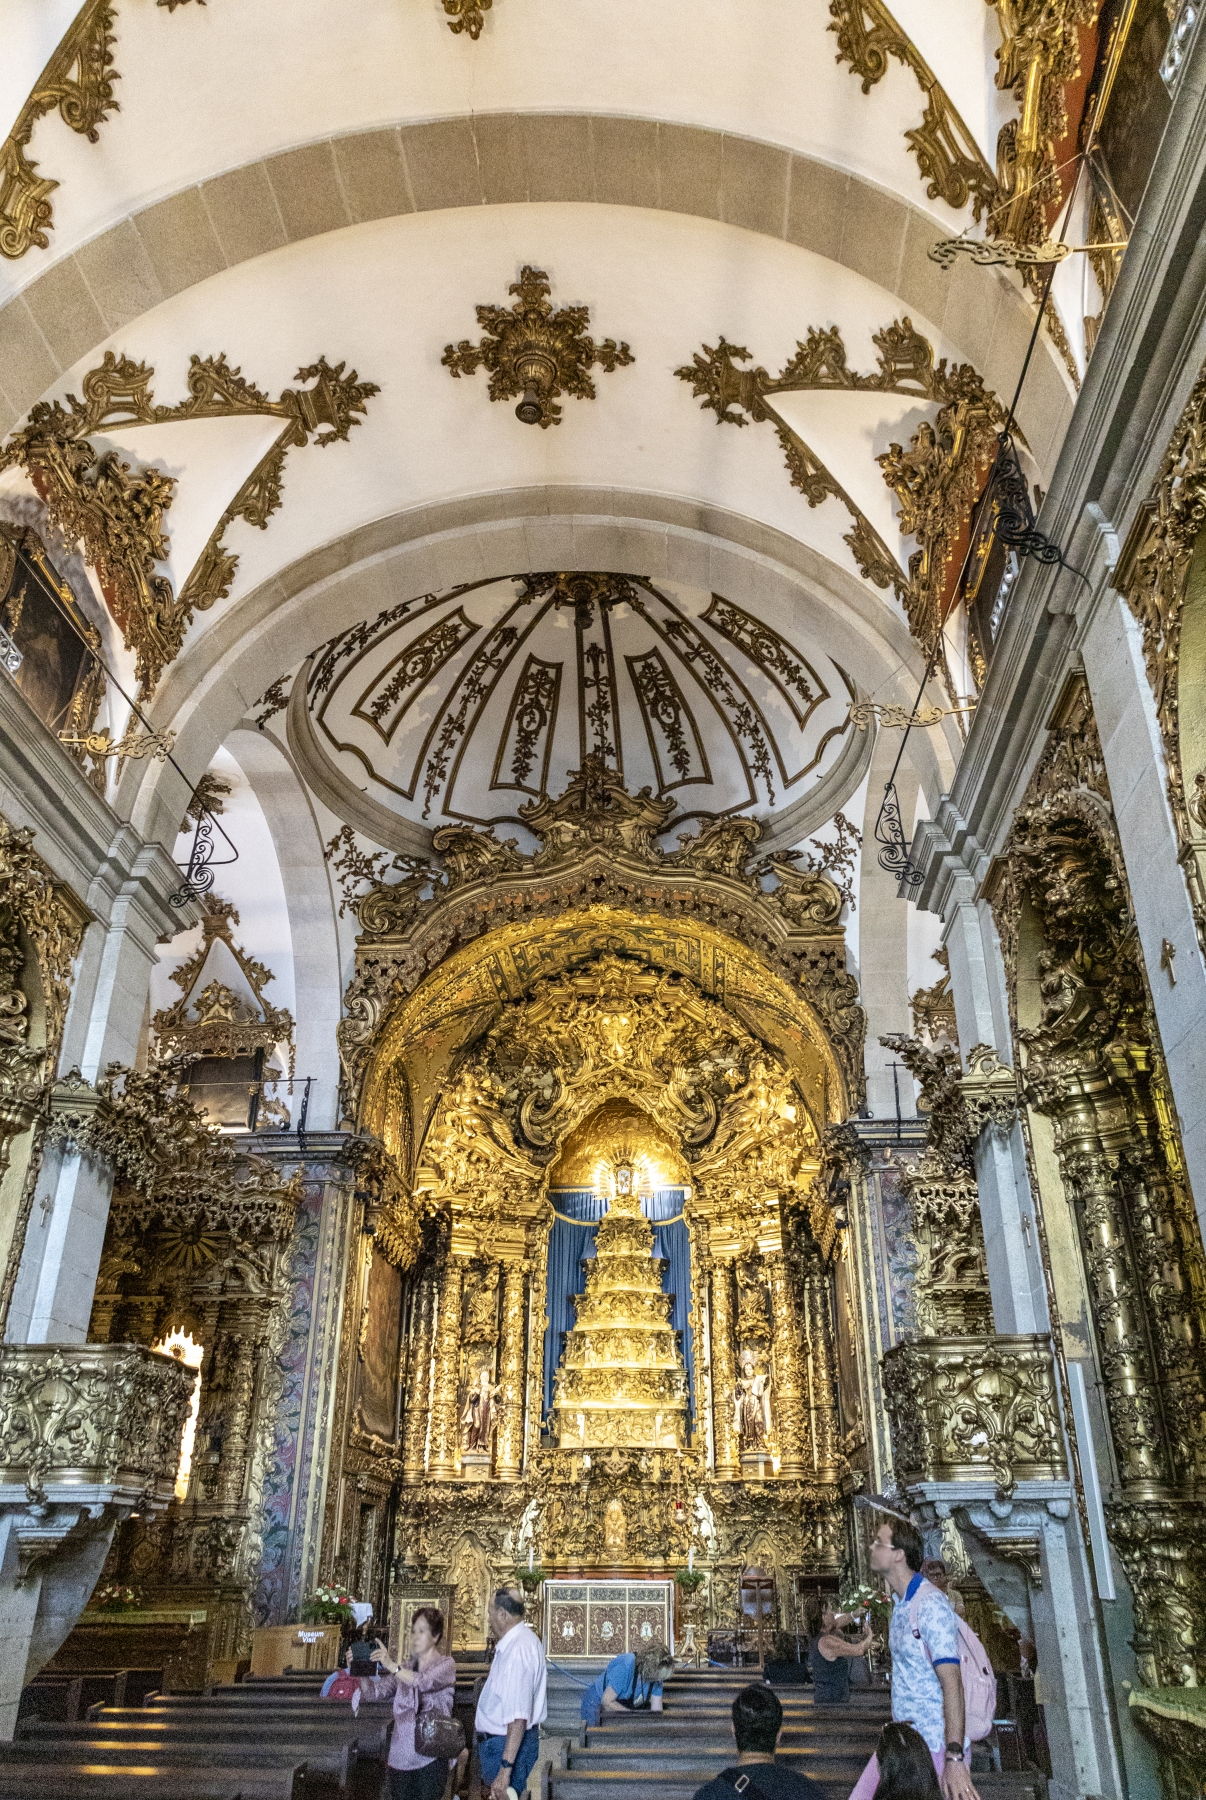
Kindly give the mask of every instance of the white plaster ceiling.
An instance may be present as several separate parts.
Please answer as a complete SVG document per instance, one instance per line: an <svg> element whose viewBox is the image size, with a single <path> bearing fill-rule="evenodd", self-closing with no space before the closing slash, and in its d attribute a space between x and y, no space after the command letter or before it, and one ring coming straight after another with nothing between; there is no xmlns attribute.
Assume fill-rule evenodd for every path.
<svg viewBox="0 0 1206 1800"><path fill-rule="evenodd" d="M698 814L757 811L798 802L824 779L857 733L847 717L856 689L847 674L805 642L796 622L753 615L720 596L680 584L595 575L552 577L535 573L414 598L372 626L344 634L313 660L308 672L311 728L319 752L383 806L429 828L449 822L505 826L532 848L522 809L562 787L589 752L621 771L631 791L646 787L678 806L671 829Z"/></svg>
<svg viewBox="0 0 1206 1800"><path fill-rule="evenodd" d="M51 117L39 124L31 153L58 183L51 246L0 266L0 294L25 285L48 265L130 211L229 169L316 138L410 120L522 110L600 112L702 125L783 145L871 179L951 226L960 216L928 198L902 134L918 124L924 101L913 73L895 63L868 98L848 66L836 63L828 0L794 0L790 6L759 7L739 0L496 0L479 42L451 34L440 0L357 0L354 8L324 0L218 0L166 10L149 0L122 0L115 26L118 110L102 125L95 145ZM898 0L894 9L956 101L991 164L998 128L1013 107L992 85L996 25L983 0ZM6 131L56 40L55 26L73 15L71 0L7 0L1 100Z"/></svg>
<svg viewBox="0 0 1206 1800"><path fill-rule="evenodd" d="M325 543L394 513L520 488L600 487L666 495L720 507L807 542L841 568L857 573L845 537L851 517L833 498L814 508L793 488L772 426L722 426L673 372L722 332L774 372L812 326L840 325L852 368L875 368L872 334L905 314L899 300L861 275L805 250L710 221L621 208L560 203L414 215L346 228L240 265L178 295L104 341L56 384L55 393L75 391L106 348L152 364L157 403L182 399L190 354L225 354L259 387L275 395L322 352L381 386L347 442L290 451L282 507L262 532L235 520L225 542L241 557L230 597L192 622L189 642L239 605L240 597ZM520 423L511 404L489 401L486 374L454 380L440 361L448 341L476 336L475 303L502 303L524 260L548 270L554 304L589 304L591 333L628 341L636 361L609 374L595 370L595 400L562 399L563 422L546 430ZM281 428L274 420L235 419L111 429L102 441L139 460L152 458L179 480L167 518L173 578L179 583L250 465ZM908 396L841 393L782 397L781 405L906 564L911 543L899 535L894 502L874 459L894 439L907 441L920 413ZM921 314L912 319L940 356L958 357L958 348ZM904 617L892 595L871 589L883 610Z"/></svg>
<svg viewBox="0 0 1206 1800"><path fill-rule="evenodd" d="M366 585L386 607L415 596L414 572L426 557L432 591L548 566L492 542L482 522L565 512L566 566L662 576L652 559L608 560L587 538L640 540L635 520L699 519L690 579L674 590L687 610L706 610L715 520L727 520L725 550L749 559L726 596L755 611L765 603L785 639L821 673L830 697L809 727L812 753L849 698L835 664L897 702L918 678L899 602L861 578L844 539L852 519L833 498L812 509L792 485L772 426L721 427L673 371L722 334L776 374L811 327L840 327L852 369L874 369L873 333L908 315L942 358L975 361L1004 387L1019 360L994 322L1014 297L998 274L979 271L945 332L916 302L919 289L945 308L948 290L925 268L908 302L854 270L858 247L840 262L769 235L670 210L583 201L427 211L331 229L243 261L160 300L93 307L82 257L61 275L84 289L65 339L80 356L43 390L48 398L76 391L107 350L153 365L156 402L183 399L190 354L223 355L273 397L321 354L381 387L346 443L290 450L282 506L262 532L235 520L224 541L240 560L229 597L195 618L153 705L154 724L181 730L180 753L197 774L258 693L347 623L352 584L327 602L316 574L303 595L292 576L397 519L439 518L432 545L374 569ZM289 149L385 126L513 113L587 114L699 126L783 147L864 179L865 210L946 237L971 221L929 197L904 133L919 123L925 100L913 73L894 62L869 96L837 55L828 0L767 9L725 0L494 0L479 41L452 34L440 0L212 0L168 10L150 0L120 0L115 29L118 106L91 144L52 114L38 123L29 154L56 186L50 246L0 265L0 303L152 203ZM490 404L485 373L454 381L440 361L446 343L477 336L476 304L509 304L508 287L526 261L550 273L553 305L587 304L592 336L627 340L636 362L596 380L595 400L562 399L562 424L544 432L519 423L510 404ZM176 476L164 570L178 590L230 499L281 428L277 419L247 418L109 430L95 445ZM906 566L911 551L874 458L935 410L889 394L783 395L776 403ZM1017 109L993 84L999 27L985 0L895 0L894 11L952 95L990 164L1000 124ZM0 127L14 115L76 7L72 0L8 0L0 84ZM740 761L716 752L708 810L791 808L840 758L835 738L802 784L748 785ZM164 819L179 815L175 775L146 763L121 774L123 803L144 819L165 783ZM452 814L495 817L482 782L455 795ZM780 759L796 771L808 758L785 719ZM1056 429L1049 391L1038 473L1046 478ZM334 751L343 779L373 787L353 753ZM383 787L377 798L416 823L422 811ZM649 752L638 782L663 785ZM100 312L121 326L93 342Z"/></svg>

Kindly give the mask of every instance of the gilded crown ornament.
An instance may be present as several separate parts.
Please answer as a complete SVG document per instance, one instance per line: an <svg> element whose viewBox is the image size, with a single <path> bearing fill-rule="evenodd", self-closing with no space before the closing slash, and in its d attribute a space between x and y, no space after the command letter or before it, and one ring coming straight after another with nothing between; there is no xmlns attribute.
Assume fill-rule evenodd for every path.
<svg viewBox="0 0 1206 1800"><path fill-rule="evenodd" d="M455 378L474 374L481 365L490 372L489 396L492 401L519 399L515 415L526 424L539 424L542 429L561 422L562 408L555 402L562 393L587 400L595 397L596 389L588 372L596 363L608 373L635 361L627 343L608 338L597 344L585 331L591 315L585 305L553 309L548 274L530 265L524 265L517 281L507 291L518 298L510 309L478 304L475 314L486 335L477 346L466 340L447 345L441 362Z"/></svg>

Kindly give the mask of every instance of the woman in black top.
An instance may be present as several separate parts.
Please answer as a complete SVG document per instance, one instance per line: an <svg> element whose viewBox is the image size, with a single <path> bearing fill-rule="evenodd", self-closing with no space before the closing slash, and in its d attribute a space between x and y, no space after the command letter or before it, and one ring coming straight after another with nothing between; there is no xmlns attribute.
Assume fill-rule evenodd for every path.
<svg viewBox="0 0 1206 1800"><path fill-rule="evenodd" d="M869 1625L858 1642L852 1643L838 1635L839 1616L829 1606L822 1613L821 1630L810 1652L810 1666L813 1678L814 1703L820 1705L844 1705L849 1699L849 1662L866 1654L874 1641ZM840 1622L849 1622L849 1615L840 1615Z"/></svg>

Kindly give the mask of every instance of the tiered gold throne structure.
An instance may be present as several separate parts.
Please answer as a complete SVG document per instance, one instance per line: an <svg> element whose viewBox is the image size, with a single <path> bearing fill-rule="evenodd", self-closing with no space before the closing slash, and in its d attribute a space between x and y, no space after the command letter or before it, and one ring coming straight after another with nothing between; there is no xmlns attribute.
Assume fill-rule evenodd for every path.
<svg viewBox="0 0 1206 1800"><path fill-rule="evenodd" d="M653 1230L643 1215L631 1165L621 1165L615 1175L615 1192L598 1230L596 1254L588 1266L585 1294L578 1300L576 1325L568 1336L557 1380L549 1432L561 1449L628 1448L682 1451L688 1444L687 1379L681 1351L670 1317L671 1297L662 1292L663 1261L653 1255Z"/></svg>

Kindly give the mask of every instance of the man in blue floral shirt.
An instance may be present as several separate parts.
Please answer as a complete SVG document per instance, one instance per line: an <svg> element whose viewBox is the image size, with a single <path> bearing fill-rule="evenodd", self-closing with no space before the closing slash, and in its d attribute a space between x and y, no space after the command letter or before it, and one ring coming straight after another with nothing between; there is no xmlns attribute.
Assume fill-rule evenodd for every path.
<svg viewBox="0 0 1206 1800"><path fill-rule="evenodd" d="M896 1519L881 1525L870 1547L871 1571L885 1579L895 1601L889 1636L892 1661L891 1690L893 1720L912 1724L931 1750L945 1800L980 1800L967 1769L968 1744L965 1733L965 1710L956 1616L947 1598L921 1575L924 1552L921 1536L907 1520ZM878 1764L873 1756L849 1800L870 1800L878 1783Z"/></svg>

